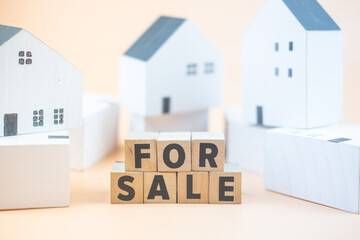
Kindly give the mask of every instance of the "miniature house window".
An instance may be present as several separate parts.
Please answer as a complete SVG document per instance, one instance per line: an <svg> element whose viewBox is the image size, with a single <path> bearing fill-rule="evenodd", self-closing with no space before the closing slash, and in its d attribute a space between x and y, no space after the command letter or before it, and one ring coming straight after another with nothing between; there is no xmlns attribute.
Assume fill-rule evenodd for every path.
<svg viewBox="0 0 360 240"><path fill-rule="evenodd" d="M293 51L293 42L289 42L289 51Z"/></svg>
<svg viewBox="0 0 360 240"><path fill-rule="evenodd" d="M277 67L275 67L275 76L279 76L279 68Z"/></svg>
<svg viewBox="0 0 360 240"><path fill-rule="evenodd" d="M44 112L41 108L41 110L34 110L33 113L33 127L40 127L44 126Z"/></svg>
<svg viewBox="0 0 360 240"><path fill-rule="evenodd" d="M278 52L279 50L279 43L277 41L275 44L275 51Z"/></svg>
<svg viewBox="0 0 360 240"><path fill-rule="evenodd" d="M32 64L32 55L31 51L26 51L26 57L25 55L25 51L19 51L18 55L19 57L19 61L18 61L20 65L24 65L25 64L29 65Z"/></svg>
<svg viewBox="0 0 360 240"><path fill-rule="evenodd" d="M292 78L293 74L293 72L292 68L289 68L288 71L288 77L291 78Z"/></svg>
<svg viewBox="0 0 360 240"><path fill-rule="evenodd" d="M205 74L210 74L214 73L214 63L210 62L209 63L205 63Z"/></svg>
<svg viewBox="0 0 360 240"><path fill-rule="evenodd" d="M58 109L54 109L54 124L56 125L65 123L64 122L64 109L62 108Z"/></svg>
<svg viewBox="0 0 360 240"><path fill-rule="evenodd" d="M197 69L197 64L188 64L187 67L187 74L188 76L192 75L196 75Z"/></svg>

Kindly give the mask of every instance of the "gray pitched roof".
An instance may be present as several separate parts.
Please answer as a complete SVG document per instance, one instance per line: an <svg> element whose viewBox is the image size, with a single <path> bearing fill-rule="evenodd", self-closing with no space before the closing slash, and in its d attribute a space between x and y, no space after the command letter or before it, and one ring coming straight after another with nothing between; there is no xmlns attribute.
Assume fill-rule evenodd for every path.
<svg viewBox="0 0 360 240"><path fill-rule="evenodd" d="M306 30L320 30L318 31L325 30L340 30L339 27L327 13L316 0L282 0L293 14Z"/></svg>
<svg viewBox="0 0 360 240"><path fill-rule="evenodd" d="M6 42L16 34L23 29L19 28L4 25L0 25L0 46Z"/></svg>
<svg viewBox="0 0 360 240"><path fill-rule="evenodd" d="M157 19L147 31L125 52L125 55L129 56L145 61L149 60L156 52L167 40L181 25L186 19L175 18L162 16Z"/></svg>

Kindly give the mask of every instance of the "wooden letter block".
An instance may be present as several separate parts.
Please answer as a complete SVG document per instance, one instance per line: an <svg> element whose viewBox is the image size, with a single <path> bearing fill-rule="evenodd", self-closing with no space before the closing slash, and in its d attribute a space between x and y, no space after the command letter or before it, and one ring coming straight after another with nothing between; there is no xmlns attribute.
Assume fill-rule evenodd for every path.
<svg viewBox="0 0 360 240"><path fill-rule="evenodd" d="M153 172L157 172L157 140L159 133L155 132L132 132L128 134L125 140L125 167L126 171L132 171Z"/></svg>
<svg viewBox="0 0 360 240"><path fill-rule="evenodd" d="M144 203L177 203L177 198L176 194L177 192L177 178L176 173L164 173L148 172L144 174Z"/></svg>
<svg viewBox="0 0 360 240"><path fill-rule="evenodd" d="M209 203L209 172L178 172L178 203Z"/></svg>
<svg viewBox="0 0 360 240"><path fill-rule="evenodd" d="M144 172L125 172L125 167L123 162L115 162L111 172L111 203L114 204L143 203L143 192Z"/></svg>
<svg viewBox="0 0 360 240"><path fill-rule="evenodd" d="M241 204L241 173L238 168L236 164L231 164L227 163L224 168L224 172L209 172L209 203L224 204Z"/></svg>
<svg viewBox="0 0 360 240"><path fill-rule="evenodd" d="M158 168L159 172L172 172L191 171L191 132L160 132L157 143Z"/></svg>
<svg viewBox="0 0 360 240"><path fill-rule="evenodd" d="M205 132L192 132L192 171L223 171L224 167L225 153L225 138L223 133Z"/></svg>

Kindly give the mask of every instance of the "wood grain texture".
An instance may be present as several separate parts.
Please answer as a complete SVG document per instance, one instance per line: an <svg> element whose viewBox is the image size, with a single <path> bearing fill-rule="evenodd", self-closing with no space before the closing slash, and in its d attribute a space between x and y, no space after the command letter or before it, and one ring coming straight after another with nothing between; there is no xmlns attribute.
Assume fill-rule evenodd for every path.
<svg viewBox="0 0 360 240"><path fill-rule="evenodd" d="M209 132L192 132L192 149L191 147L192 154L192 159L191 157L192 165L192 171L223 171L224 167L225 157L225 138L223 133ZM202 162L205 162L205 164L200 163L200 158Z"/></svg>
<svg viewBox="0 0 360 240"><path fill-rule="evenodd" d="M179 172L178 175L178 190L177 188L178 194L178 203L209 203L209 172Z"/></svg>
<svg viewBox="0 0 360 240"><path fill-rule="evenodd" d="M115 163L111 172L111 204L126 204L139 203L143 203L143 184L144 178L143 180L144 173L140 172L125 172L125 167L123 162L115 162Z"/></svg>
<svg viewBox="0 0 360 240"><path fill-rule="evenodd" d="M172 172L191 171L191 132L160 132L157 143L158 167L159 172Z"/></svg>
<svg viewBox="0 0 360 240"><path fill-rule="evenodd" d="M177 173L167 173L145 172L144 175L144 203L177 203ZM158 191L158 194L153 195L154 190Z"/></svg>
<svg viewBox="0 0 360 240"><path fill-rule="evenodd" d="M264 180L264 184L266 189L299 198L336 208L355 213L359 213L360 165L360 125L345 125L341 124L327 127L306 130L302 130L290 128L278 128L270 130L266 132Z"/></svg>
<svg viewBox="0 0 360 240"><path fill-rule="evenodd" d="M157 140L159 133L157 132L130 132L125 140L125 167L126 171L134 171L153 172L157 172ZM139 167L136 166L135 161L136 154L144 156L139 161L141 162L141 166ZM135 153L138 146L140 150L136 153ZM144 145L141 147L139 146Z"/></svg>

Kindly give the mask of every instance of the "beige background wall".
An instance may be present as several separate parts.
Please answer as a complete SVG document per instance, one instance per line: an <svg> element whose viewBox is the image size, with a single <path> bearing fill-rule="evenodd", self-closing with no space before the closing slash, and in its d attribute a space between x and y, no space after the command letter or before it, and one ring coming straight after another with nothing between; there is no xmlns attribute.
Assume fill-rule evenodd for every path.
<svg viewBox="0 0 360 240"><path fill-rule="evenodd" d="M118 58L143 32L159 15L168 15L189 18L216 44L225 55L227 66L226 73L224 106L241 105L241 37L243 32L265 0L102 0L0 0L0 24L18 26L26 29L53 48L81 69L84 73L84 89L90 91L115 95L118 91ZM348 123L360 123L360 67L360 1L354 0L321 0L319 1L340 26L344 33L344 121Z"/></svg>

